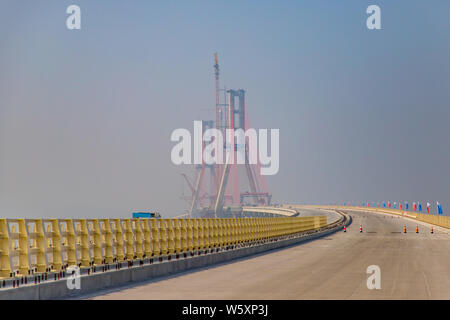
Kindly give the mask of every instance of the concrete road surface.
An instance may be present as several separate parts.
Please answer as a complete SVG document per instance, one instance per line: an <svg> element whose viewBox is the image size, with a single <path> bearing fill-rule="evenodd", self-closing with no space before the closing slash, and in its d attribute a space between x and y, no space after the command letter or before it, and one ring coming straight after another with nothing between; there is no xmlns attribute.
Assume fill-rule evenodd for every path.
<svg viewBox="0 0 450 320"><path fill-rule="evenodd" d="M347 229L347 233L340 231L330 236L288 248L232 262L146 282L101 292L84 298L105 299L450 299L450 235L435 228L435 234L430 234L429 225L402 218L382 214L349 212L353 219L352 225ZM381 289L368 290L366 268L371 265L378 265L381 271ZM407 226L407 233L403 234L403 226ZM415 233L415 227L419 225L419 234ZM359 232L359 226L363 226L363 233Z"/></svg>

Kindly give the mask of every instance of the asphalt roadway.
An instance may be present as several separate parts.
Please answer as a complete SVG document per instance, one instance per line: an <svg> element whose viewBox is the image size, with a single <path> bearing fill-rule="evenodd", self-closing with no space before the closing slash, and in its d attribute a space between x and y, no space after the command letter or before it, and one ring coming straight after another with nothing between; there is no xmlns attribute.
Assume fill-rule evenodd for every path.
<svg viewBox="0 0 450 320"><path fill-rule="evenodd" d="M190 271L172 276L159 278L146 282L98 292L94 295L82 297L93 299L268 299L450 299L450 237L448 230L435 227L432 235L430 225L399 217L383 214L347 211L353 220L346 232L340 231L322 238L294 246L210 267ZM381 289L368 289L367 280L371 274L366 273L367 268L372 265L380 266ZM402 233L405 225L408 233ZM415 233L417 225L420 233ZM364 232L359 233L361 225Z"/></svg>

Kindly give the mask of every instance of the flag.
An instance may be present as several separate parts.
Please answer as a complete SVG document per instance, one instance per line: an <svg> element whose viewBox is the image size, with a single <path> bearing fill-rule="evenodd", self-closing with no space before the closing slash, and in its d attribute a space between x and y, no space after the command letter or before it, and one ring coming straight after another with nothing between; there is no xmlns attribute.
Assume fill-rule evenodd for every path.
<svg viewBox="0 0 450 320"><path fill-rule="evenodd" d="M416 211L417 209L417 207L416 202L413 202L413 211Z"/></svg>
<svg viewBox="0 0 450 320"><path fill-rule="evenodd" d="M409 207L408 202L405 202L405 210L408 210Z"/></svg>
<svg viewBox="0 0 450 320"><path fill-rule="evenodd" d="M394 209L398 208L397 207L397 203L395 201L394 203Z"/></svg>
<svg viewBox="0 0 450 320"><path fill-rule="evenodd" d="M431 213L430 212L430 203L427 202L427 214Z"/></svg>
<svg viewBox="0 0 450 320"><path fill-rule="evenodd" d="M388 203L388 207L391 208L391 204L389 200Z"/></svg>
<svg viewBox="0 0 450 320"><path fill-rule="evenodd" d="M421 212L422 212L422 207L420 201L418 204L418 211Z"/></svg>
<svg viewBox="0 0 450 320"><path fill-rule="evenodd" d="M386 208L386 204L387 203L383 202L383 208Z"/></svg>
<svg viewBox="0 0 450 320"><path fill-rule="evenodd" d="M437 207L438 215L442 215L443 213L442 207L440 203L438 201L437 203Z"/></svg>

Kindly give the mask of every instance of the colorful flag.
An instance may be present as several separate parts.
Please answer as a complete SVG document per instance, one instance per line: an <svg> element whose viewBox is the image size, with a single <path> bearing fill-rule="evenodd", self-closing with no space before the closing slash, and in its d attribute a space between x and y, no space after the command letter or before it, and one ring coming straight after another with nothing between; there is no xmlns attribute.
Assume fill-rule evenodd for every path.
<svg viewBox="0 0 450 320"><path fill-rule="evenodd" d="M389 200L388 203L388 207L391 208L391 204Z"/></svg>
<svg viewBox="0 0 450 320"><path fill-rule="evenodd" d="M413 202L413 211L417 211L417 207L416 202Z"/></svg>
<svg viewBox="0 0 450 320"><path fill-rule="evenodd" d="M430 212L430 203L427 202L427 214L431 213Z"/></svg>
<svg viewBox="0 0 450 320"><path fill-rule="evenodd" d="M405 202L405 210L408 210L409 209L409 205L408 202Z"/></svg>
<svg viewBox="0 0 450 320"><path fill-rule="evenodd" d="M422 207L420 201L418 204L418 208L419 212L422 212Z"/></svg>
<svg viewBox="0 0 450 320"><path fill-rule="evenodd" d="M440 203L438 201L437 203L437 207L438 215L442 215L443 213L442 207Z"/></svg>

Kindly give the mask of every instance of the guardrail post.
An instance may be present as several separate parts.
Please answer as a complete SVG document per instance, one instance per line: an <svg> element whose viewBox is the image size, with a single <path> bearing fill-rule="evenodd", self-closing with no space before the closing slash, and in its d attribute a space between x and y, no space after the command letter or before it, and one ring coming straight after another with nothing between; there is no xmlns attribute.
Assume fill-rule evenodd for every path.
<svg viewBox="0 0 450 320"><path fill-rule="evenodd" d="M28 249L29 245L28 240L28 234L26 228L25 220L23 219L18 219L19 233L19 273L22 275L26 275L29 273L30 269L29 260Z"/></svg>
<svg viewBox="0 0 450 320"><path fill-rule="evenodd" d="M7 228L7 224L6 219L0 219L0 277L10 277L12 270L10 263L9 242L9 234Z"/></svg>
<svg viewBox="0 0 450 320"><path fill-rule="evenodd" d="M168 240L168 253L170 254L174 254L175 252L175 232L172 219L165 219L167 224Z"/></svg>
<svg viewBox="0 0 450 320"><path fill-rule="evenodd" d="M187 220L185 219L180 219L179 224L180 224L181 240L181 252L187 252L188 250L188 231Z"/></svg>
<svg viewBox="0 0 450 320"><path fill-rule="evenodd" d="M76 230L79 242L80 251L81 259L80 257L81 266L87 267L90 266L91 259L90 252L89 234L88 231L86 219L79 219L75 222L78 222Z"/></svg>
<svg viewBox="0 0 450 320"><path fill-rule="evenodd" d="M160 237L159 233L160 233L159 229L160 219L155 219L153 218L148 220L150 220L151 229L152 243L152 256L158 257L162 254L160 244Z"/></svg>
<svg viewBox="0 0 450 320"><path fill-rule="evenodd" d="M167 229L166 220L164 219L158 219L159 225L159 238L160 248L161 254L166 255L167 255L168 251L168 233Z"/></svg>
<svg viewBox="0 0 450 320"><path fill-rule="evenodd" d="M238 231L237 218L231 218L231 233L232 243L233 245L237 244L239 239L238 236Z"/></svg>
<svg viewBox="0 0 450 320"><path fill-rule="evenodd" d="M52 253L52 265L54 269L58 271L62 270L63 264L62 257L61 242L61 238L60 227L57 219L50 219L51 227L51 231L50 235L52 240L52 246L50 250Z"/></svg>
<svg viewBox="0 0 450 320"><path fill-rule="evenodd" d="M213 245L216 249L219 245L219 236L218 223L218 219L216 218L214 219L212 219L213 233Z"/></svg>
<svg viewBox="0 0 450 320"><path fill-rule="evenodd" d="M243 242L246 243L250 240L250 227L249 223L251 218L246 217L248 218L243 218L242 222L243 224Z"/></svg>
<svg viewBox="0 0 450 320"><path fill-rule="evenodd" d="M182 249L182 247L181 240L182 242L181 225L180 227L181 220L179 219L172 219L174 230L174 241L175 245L174 245L176 254L177 253L180 253Z"/></svg>
<svg viewBox="0 0 450 320"><path fill-rule="evenodd" d="M146 258L148 258L152 256L152 247L151 240L152 242L152 237L149 224L151 219L139 219L138 221L140 225L140 228L142 232L143 240L143 251Z"/></svg>
<svg viewBox="0 0 450 320"><path fill-rule="evenodd" d="M209 221L207 218L203 218L202 220L203 224L203 237L205 250L211 247L211 243L210 238L211 240L210 231Z"/></svg>
<svg viewBox="0 0 450 320"><path fill-rule="evenodd" d="M237 229L238 243L241 244L243 243L244 239L244 233L243 218L238 218L237 221Z"/></svg>
<svg viewBox="0 0 450 320"><path fill-rule="evenodd" d="M224 235L224 245L227 246L231 245L232 240L231 239L231 219L229 218L225 218L223 227L224 229L223 233Z"/></svg>
<svg viewBox="0 0 450 320"><path fill-rule="evenodd" d="M115 251L115 258L117 262L123 261L125 259L124 250L124 245L122 229L120 219L114 219L111 221L112 225L112 229L114 240L113 242Z"/></svg>
<svg viewBox="0 0 450 320"><path fill-rule="evenodd" d="M204 250L205 248L205 240L204 236L205 232L204 220L200 218L196 219L196 220L198 224L198 232L199 246L199 250Z"/></svg>
<svg viewBox="0 0 450 320"><path fill-rule="evenodd" d="M102 252L102 247L104 247L103 243L102 242L102 236L98 219L91 219L90 218L89 223L91 227L90 229L93 243L92 242L93 254L93 260L94 264L99 265L103 264L103 260L104 260Z"/></svg>
<svg viewBox="0 0 450 320"><path fill-rule="evenodd" d="M226 232L224 223L226 219L220 218L218 220L218 246L221 247L225 246L225 232Z"/></svg>
<svg viewBox="0 0 450 320"><path fill-rule="evenodd" d="M135 256L134 247L134 239L132 229L131 227L131 223L130 219L122 219L121 224L125 234L125 238L126 258L128 260L133 260Z"/></svg>
<svg viewBox="0 0 450 320"><path fill-rule="evenodd" d="M113 263L114 259L113 252L113 236L111 228L111 223L109 219L100 219L101 228L100 228L102 235L104 247L104 262L110 264L108 263Z"/></svg>
<svg viewBox="0 0 450 320"><path fill-rule="evenodd" d="M187 222L187 234L188 250L191 252L193 252L195 247L194 240L194 223L193 219L190 218L186 220Z"/></svg>
<svg viewBox="0 0 450 320"><path fill-rule="evenodd" d="M137 218L133 218L131 222L131 225L134 236L135 248L135 254L136 258L141 259L142 259L144 254L143 245L144 240L143 239L143 234L140 221L141 219Z"/></svg>
<svg viewBox="0 0 450 320"><path fill-rule="evenodd" d="M205 227L208 227L206 228L205 229L205 241L207 241L207 248L211 248L210 249L214 247L214 232L213 228L212 219L211 218L207 218L205 222ZM206 232L207 230L207 234Z"/></svg>
<svg viewBox="0 0 450 320"><path fill-rule="evenodd" d="M263 240L264 238L264 231L265 233L264 226L264 219L262 218L258 218L258 240Z"/></svg>
<svg viewBox="0 0 450 320"><path fill-rule="evenodd" d="M43 273L47 271L48 263L47 265L46 246L46 241L44 231L43 223L42 219L34 219L34 228L35 226L34 232L36 236L35 235L36 253L36 266L37 272Z"/></svg>
<svg viewBox="0 0 450 320"><path fill-rule="evenodd" d="M249 239L253 242L256 241L258 236L257 231L257 218L253 217L255 218L251 218L250 222L251 234L251 239Z"/></svg>

